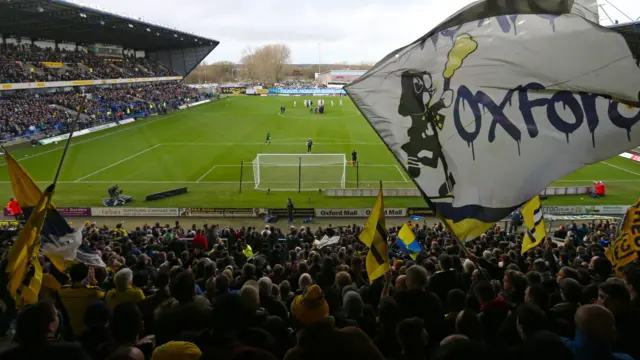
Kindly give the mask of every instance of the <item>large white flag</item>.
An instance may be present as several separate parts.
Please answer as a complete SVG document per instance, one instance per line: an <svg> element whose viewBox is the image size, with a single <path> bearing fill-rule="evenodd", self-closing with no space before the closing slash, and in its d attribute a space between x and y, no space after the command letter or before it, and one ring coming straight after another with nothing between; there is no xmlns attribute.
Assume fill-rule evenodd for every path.
<svg viewBox="0 0 640 360"><path fill-rule="evenodd" d="M619 34L597 24L597 13L589 0L530 0L502 6L504 1L479 1L458 12L419 40L388 55L357 81L346 87L347 93L435 208L462 240L475 237L541 191L548 184L586 165L606 159L640 144L639 112L640 70L624 38Z"/></svg>

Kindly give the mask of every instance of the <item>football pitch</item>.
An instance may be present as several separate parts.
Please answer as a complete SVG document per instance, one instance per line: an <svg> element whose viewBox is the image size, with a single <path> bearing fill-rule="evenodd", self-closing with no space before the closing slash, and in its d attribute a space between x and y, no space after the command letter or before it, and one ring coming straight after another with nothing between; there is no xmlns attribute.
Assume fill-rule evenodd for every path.
<svg viewBox="0 0 640 360"><path fill-rule="evenodd" d="M348 98L325 97L326 115L313 114L301 104L306 97L259 97L237 96L224 99L164 116L151 117L125 125L72 139L53 202L59 206L101 206L109 187L116 184L135 199L131 206L152 207L284 207L289 197L297 207L352 208L370 207L375 199L358 197L326 197L316 189L308 191L275 191L276 183L272 191L255 190L252 162L258 154L302 154L306 152L306 139L313 138L313 154L344 154L349 161L352 150L357 150L360 162L358 178L360 188L377 187L380 180L386 188L413 188L414 184ZM545 201L546 205L631 204L640 196L640 163L617 157L582 169L554 184L558 186L591 185L592 180L603 180L607 186L608 197L598 200L583 196L558 196ZM52 181L64 144L59 143L13 151L14 155L43 189ZM384 204L388 207L426 206L423 199L412 197L387 197ZM145 195L185 186L189 188L187 194L151 202L144 201ZM0 199L8 199L12 193L4 161L0 165ZM285 171L278 180L284 188L297 189L298 177L296 171ZM356 188L356 168L346 165L345 187ZM329 176L341 178L342 169L338 166ZM265 134L271 132L271 145L265 145ZM285 115L278 114L281 103L287 107ZM339 187L339 181L326 186ZM242 172L242 193L239 187ZM264 169L260 178L266 177ZM341 98L344 106L338 105Z"/></svg>

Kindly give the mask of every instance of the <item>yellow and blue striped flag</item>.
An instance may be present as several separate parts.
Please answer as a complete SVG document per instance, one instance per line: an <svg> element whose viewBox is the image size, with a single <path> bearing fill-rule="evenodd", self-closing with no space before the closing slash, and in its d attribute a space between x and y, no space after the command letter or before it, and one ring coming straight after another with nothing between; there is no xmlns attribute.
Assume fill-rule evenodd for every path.
<svg viewBox="0 0 640 360"><path fill-rule="evenodd" d="M415 260L418 254L422 249L416 238L415 234L409 225L405 223L398 233L396 243L399 247L401 252L407 253L411 254L411 258Z"/></svg>

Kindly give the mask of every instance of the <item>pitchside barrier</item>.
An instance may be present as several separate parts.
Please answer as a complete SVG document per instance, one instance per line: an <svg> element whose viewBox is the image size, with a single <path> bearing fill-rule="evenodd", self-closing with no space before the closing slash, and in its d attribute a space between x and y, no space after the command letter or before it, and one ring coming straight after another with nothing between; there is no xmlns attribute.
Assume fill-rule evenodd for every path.
<svg viewBox="0 0 640 360"><path fill-rule="evenodd" d="M107 123L93 127L76 131L72 134L74 138L104 130L118 126L125 125L133 122L140 118L133 117L128 119ZM69 137L69 133L65 133L63 134L39 140L39 145L45 145L58 142L65 141ZM187 108L205 104L212 101L207 99L202 101L192 103L188 105L183 105L179 107L179 110L183 110Z"/></svg>
<svg viewBox="0 0 640 360"><path fill-rule="evenodd" d="M325 196L336 197L373 197L377 196L379 189L377 188L360 188L355 189L325 189ZM571 187L549 187L540 192L540 195L547 196L576 195L588 194L594 189L590 186L573 186ZM387 197L422 197L421 193L417 188L409 189L388 189L384 188L384 195Z"/></svg>
<svg viewBox="0 0 640 360"><path fill-rule="evenodd" d="M214 218L242 218L263 217L267 214L274 216L285 217L289 214L286 208L160 208L136 207L57 207L58 211L65 217L83 218L92 217L191 217ZM630 205L607 205L581 206L542 206L546 221L588 221L596 219L617 218L625 214ZM365 218L369 216L372 208L295 208L293 217L312 218ZM386 217L431 217L435 214L429 207L411 207L409 208L385 208ZM11 215L8 209L4 207L4 217L10 217ZM505 218L505 222L510 220Z"/></svg>

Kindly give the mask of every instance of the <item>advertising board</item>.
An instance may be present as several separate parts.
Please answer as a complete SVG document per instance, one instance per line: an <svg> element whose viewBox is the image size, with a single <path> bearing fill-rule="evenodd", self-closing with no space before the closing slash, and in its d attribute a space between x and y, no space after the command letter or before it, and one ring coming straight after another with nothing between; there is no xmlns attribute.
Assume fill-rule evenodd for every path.
<svg viewBox="0 0 640 360"><path fill-rule="evenodd" d="M179 208L179 216L184 217L250 217L255 216L254 208Z"/></svg>

